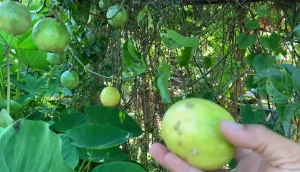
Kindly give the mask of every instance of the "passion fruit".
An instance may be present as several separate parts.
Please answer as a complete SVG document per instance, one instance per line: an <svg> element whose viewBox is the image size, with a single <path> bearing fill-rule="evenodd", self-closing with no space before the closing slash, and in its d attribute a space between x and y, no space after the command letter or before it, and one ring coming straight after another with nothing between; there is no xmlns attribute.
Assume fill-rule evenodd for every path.
<svg viewBox="0 0 300 172"><path fill-rule="evenodd" d="M26 7L26 6L18 2L14 1L6 1L1 3L0 4L0 29L9 34L14 35L19 35L23 34L30 28L31 24L31 16L30 12Z"/></svg>
<svg viewBox="0 0 300 172"><path fill-rule="evenodd" d="M33 40L38 48L42 50L47 52L58 53L62 53L68 45L70 36L68 31L64 23L56 20L55 18L45 18L40 20L35 24L33 28L32 33Z"/></svg>
<svg viewBox="0 0 300 172"><path fill-rule="evenodd" d="M66 54L64 53L49 53L51 52L47 53L47 59L51 65L58 65L63 64L66 60Z"/></svg>
<svg viewBox="0 0 300 172"><path fill-rule="evenodd" d="M100 96L100 100L104 106L110 107L115 106L119 103L120 99L120 95L119 90L114 87L112 87L108 86L110 87L105 87L101 92Z"/></svg>
<svg viewBox="0 0 300 172"><path fill-rule="evenodd" d="M79 81L79 75L74 71L66 70L68 71L63 72L60 79L63 86L68 88L71 89L75 88L78 85Z"/></svg>
<svg viewBox="0 0 300 172"><path fill-rule="evenodd" d="M109 9L107 8L111 7L111 3L110 0L100 0L99 3L99 5L100 9L104 10L105 9Z"/></svg>
<svg viewBox="0 0 300 172"><path fill-rule="evenodd" d="M223 120L235 121L234 120L230 113L220 106L215 103L205 99L197 98L186 98L188 99L181 100L172 105L165 113L162 122L162 128L161 130L162 136L169 150L177 155L191 165L205 171L211 171L220 169L233 159L235 152L235 147L224 138L220 131L220 122Z"/></svg>
<svg viewBox="0 0 300 172"><path fill-rule="evenodd" d="M123 7L118 6L120 5L113 5L115 6L111 6L107 11L106 16L108 20L109 23L114 27L119 27L123 26L126 22L128 18L128 15L126 9Z"/></svg>

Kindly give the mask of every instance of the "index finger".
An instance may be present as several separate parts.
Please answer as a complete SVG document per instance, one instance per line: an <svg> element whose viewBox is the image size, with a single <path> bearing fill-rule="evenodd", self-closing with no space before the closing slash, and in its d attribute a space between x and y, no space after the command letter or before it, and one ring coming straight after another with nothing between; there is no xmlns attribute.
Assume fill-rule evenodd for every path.
<svg viewBox="0 0 300 172"><path fill-rule="evenodd" d="M153 158L160 164L164 167L171 172L204 172L190 165L186 162L173 153L168 150L165 146L159 143L155 143L151 146L150 151L150 152ZM223 171L219 171L217 172L221 172Z"/></svg>

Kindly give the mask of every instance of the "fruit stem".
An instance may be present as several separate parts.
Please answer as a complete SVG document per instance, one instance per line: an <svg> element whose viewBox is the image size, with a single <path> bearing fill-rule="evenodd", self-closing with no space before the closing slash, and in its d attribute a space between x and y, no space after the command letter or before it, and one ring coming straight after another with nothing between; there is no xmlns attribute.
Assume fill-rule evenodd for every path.
<svg viewBox="0 0 300 172"><path fill-rule="evenodd" d="M8 45L5 52L6 56L6 60L7 72L7 111L9 115L10 113L10 59L8 53L9 45Z"/></svg>

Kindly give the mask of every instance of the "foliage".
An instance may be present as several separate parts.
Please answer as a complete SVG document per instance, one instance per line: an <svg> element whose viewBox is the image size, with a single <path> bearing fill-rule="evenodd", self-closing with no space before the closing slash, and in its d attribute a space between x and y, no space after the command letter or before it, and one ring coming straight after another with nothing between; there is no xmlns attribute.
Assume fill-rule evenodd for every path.
<svg viewBox="0 0 300 172"><path fill-rule="evenodd" d="M10 171L14 168L28 169L28 158L41 172L50 162L55 162L51 168L69 171L132 171L165 171L151 159L148 149L151 143L162 140L160 136L160 127L161 119L167 108L179 100L189 97L202 97L216 102L227 109L235 118L237 122L248 124L262 124L290 139L299 142L299 102L300 80L299 58L300 22L299 3L285 2L258 2L238 4L230 3L209 5L205 4L176 4L180 1L169 4L163 1L102 1L25 0L21 2L31 11L31 25L22 35L11 35L0 29L0 127L1 154L8 159L0 162L0 171ZM61 65L51 65L47 59L47 52L38 48L33 39L33 29L36 23L45 18L54 18L64 24L70 36L68 44L64 51L66 58ZM119 104L113 107L104 107L99 98L102 90L108 86L113 86L119 90L121 97ZM126 10L126 21L122 18L122 26L115 27L111 25L106 15L108 8L117 4ZM66 71L73 71L77 73L79 80L74 88L66 88L61 81L61 75ZM229 168L234 168L234 161L229 164ZM52 46L56 43L48 39Z"/></svg>

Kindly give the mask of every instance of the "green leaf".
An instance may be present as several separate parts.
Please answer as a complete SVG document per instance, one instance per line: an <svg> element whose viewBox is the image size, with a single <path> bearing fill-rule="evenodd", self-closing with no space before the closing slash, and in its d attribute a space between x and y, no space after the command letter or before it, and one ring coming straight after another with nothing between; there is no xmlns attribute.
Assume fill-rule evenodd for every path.
<svg viewBox="0 0 300 172"><path fill-rule="evenodd" d="M180 56L179 57L179 66L181 67L186 66L188 65L190 61L193 56L194 52L194 49L191 47L185 47L181 52Z"/></svg>
<svg viewBox="0 0 300 172"><path fill-rule="evenodd" d="M19 103L13 100L10 100L10 109L12 112L16 112L23 108L23 106ZM0 102L0 109L6 108L7 106L8 101L6 100L4 100Z"/></svg>
<svg viewBox="0 0 300 172"><path fill-rule="evenodd" d="M88 149L97 150L105 149L123 144L125 142L131 137L131 134L123 130L113 127L97 124L88 124L90 125L85 125L76 127L66 131L65 134L75 141L72 144L80 148L84 148Z"/></svg>
<svg viewBox="0 0 300 172"><path fill-rule="evenodd" d="M285 95L284 89L280 81L277 81L271 78L268 78L266 82L266 90L269 95L272 96L271 102L276 103L280 103L280 104L288 102L289 96Z"/></svg>
<svg viewBox="0 0 300 172"><path fill-rule="evenodd" d="M168 34L164 33L160 33L160 36L164 45L168 48L175 48L173 49L178 48L183 46L179 44L171 38L170 37Z"/></svg>
<svg viewBox="0 0 300 172"><path fill-rule="evenodd" d="M59 171L68 172L75 171L68 167L65 163L61 155L62 147L62 142L59 136L51 131L48 124L40 121L34 121L22 119L18 123L14 123L3 130L0 135L0 157L6 157L1 159L0 164L0 172L21 171Z"/></svg>
<svg viewBox="0 0 300 172"><path fill-rule="evenodd" d="M169 37L179 44L183 46L195 48L193 49L197 49L199 46L199 40L195 38L185 37L181 35L175 31L171 30L168 30L167 33Z"/></svg>
<svg viewBox="0 0 300 172"><path fill-rule="evenodd" d="M170 70L171 68L164 59L163 60L158 68L158 72L155 77L155 85L157 90L159 94L163 100L163 101L167 103L171 103L171 99L168 88L168 81L170 74Z"/></svg>
<svg viewBox="0 0 300 172"><path fill-rule="evenodd" d="M72 128L83 125L89 124L92 123L87 120L86 115L83 114L74 109L67 109L62 112L54 116L54 119L53 119L55 122L53 126L54 129L59 132L64 132Z"/></svg>
<svg viewBox="0 0 300 172"><path fill-rule="evenodd" d="M125 154L124 151L117 146L106 149L100 150L91 150L79 148L79 155L80 159L87 160L85 161L91 160L92 162L99 163L107 163L115 161L122 161L128 159L128 155Z"/></svg>
<svg viewBox="0 0 300 172"><path fill-rule="evenodd" d="M256 21L251 20L247 22L246 25L247 28L254 30L260 27L260 24Z"/></svg>
<svg viewBox="0 0 300 172"><path fill-rule="evenodd" d="M69 137L64 134L59 134L60 137L62 141L62 156L64 160L69 167L73 169L78 165L79 161L79 159L77 147L76 147L70 143L72 143L72 141Z"/></svg>
<svg viewBox="0 0 300 172"><path fill-rule="evenodd" d="M249 54L248 56L247 54L245 61L247 65L254 66L252 64L255 56L253 54Z"/></svg>
<svg viewBox="0 0 300 172"><path fill-rule="evenodd" d="M145 17L149 9L148 10L148 5L145 5L143 9L138 13L137 18L137 23L139 24L141 20Z"/></svg>
<svg viewBox="0 0 300 172"><path fill-rule="evenodd" d="M18 40L17 38L15 44L18 48L19 49L36 50L38 49L36 45L33 40L32 35L32 28L29 29L23 34L19 36L18 35Z"/></svg>
<svg viewBox="0 0 300 172"><path fill-rule="evenodd" d="M27 75L23 77L24 81L24 83L21 82L17 80L13 79L11 79L11 82L17 86L18 88L31 94L41 94L43 92L47 92L48 88L47 83L47 79L37 76L36 76Z"/></svg>
<svg viewBox="0 0 300 172"><path fill-rule="evenodd" d="M292 76L293 72L297 69L294 65L290 64L280 64L280 66L284 68L288 73L288 74Z"/></svg>
<svg viewBox="0 0 300 172"><path fill-rule="evenodd" d="M300 69L296 69L293 73L291 77L293 82L294 90L296 91L300 91Z"/></svg>
<svg viewBox="0 0 300 172"><path fill-rule="evenodd" d="M252 105L245 104L247 105L242 106L241 110L242 122L245 124L257 124L264 121L265 117L265 113L264 110L255 109L253 110L251 106Z"/></svg>
<svg viewBox="0 0 300 172"><path fill-rule="evenodd" d="M141 74L146 71L146 66L144 62L142 61L142 57L141 53L137 51L133 44L131 40L127 40L124 44L122 49L123 51L123 53L125 65L130 71L137 75Z"/></svg>
<svg viewBox="0 0 300 172"><path fill-rule="evenodd" d="M256 35L255 34L249 35L248 36L246 32L245 32L241 34L237 37L237 41L239 49L243 50L250 46L254 45L257 39Z"/></svg>
<svg viewBox="0 0 300 172"><path fill-rule="evenodd" d="M86 115L88 120L95 124L100 124L109 126L119 128L132 134L132 137L136 137L141 136L143 132L139 124L130 116L126 113L117 109L101 106L89 106L85 108L85 113Z"/></svg>
<svg viewBox="0 0 300 172"><path fill-rule="evenodd" d="M276 65L276 58L273 56L266 56L262 54L259 54L255 56L252 64L256 71L258 71L258 72L264 69L272 67L275 63Z"/></svg>
<svg viewBox="0 0 300 172"><path fill-rule="evenodd" d="M267 68L265 69L264 69L256 73L253 79L253 83L257 83L263 79L269 78L270 77L276 80L280 81L282 77L282 75L281 71L277 68Z"/></svg>
<svg viewBox="0 0 300 172"><path fill-rule="evenodd" d="M253 88L257 88L258 85L253 82L254 79L254 75L248 75L245 80L245 88L246 86L247 90L251 90Z"/></svg>
<svg viewBox="0 0 300 172"><path fill-rule="evenodd" d="M12 124L13 123L13 119L12 118L8 113L6 109L2 109L0 113L0 128L4 128Z"/></svg>
<svg viewBox="0 0 300 172"><path fill-rule="evenodd" d="M287 96L290 97L292 96L293 92L293 82L291 77L289 73L288 73L284 70L282 70L282 78L281 83L284 89L283 93Z"/></svg>
<svg viewBox="0 0 300 172"><path fill-rule="evenodd" d="M271 37L267 37L265 36L260 38L260 40L264 48L274 50L272 51L276 51L279 48L280 44L280 38L278 34L274 32L269 36Z"/></svg>
<svg viewBox="0 0 300 172"><path fill-rule="evenodd" d="M284 113L284 116L286 121L290 121L294 116L295 118L295 116L299 118L300 116L300 102L293 102L295 103L291 103L287 105L286 106Z"/></svg>
<svg viewBox="0 0 300 172"><path fill-rule="evenodd" d="M23 50L19 50L17 54L21 62L27 66L34 69L41 69L46 67L50 65L49 61L47 59L47 52L37 49L38 50L32 49L21 49Z"/></svg>
<svg viewBox="0 0 300 172"><path fill-rule="evenodd" d="M259 18L261 18L267 15L267 9L265 8L259 8L257 12Z"/></svg>
<svg viewBox="0 0 300 172"><path fill-rule="evenodd" d="M98 166L93 169L92 172L146 172L143 168L138 165L134 164L135 163L123 162L113 162L109 163L101 165Z"/></svg>
<svg viewBox="0 0 300 172"><path fill-rule="evenodd" d="M280 121L282 122L286 121L285 112L286 108L286 104L285 103L283 104L277 104L276 109L276 113L278 116Z"/></svg>

